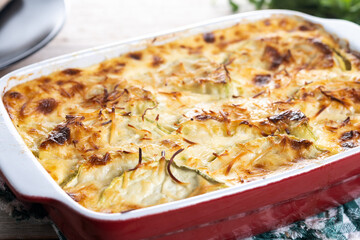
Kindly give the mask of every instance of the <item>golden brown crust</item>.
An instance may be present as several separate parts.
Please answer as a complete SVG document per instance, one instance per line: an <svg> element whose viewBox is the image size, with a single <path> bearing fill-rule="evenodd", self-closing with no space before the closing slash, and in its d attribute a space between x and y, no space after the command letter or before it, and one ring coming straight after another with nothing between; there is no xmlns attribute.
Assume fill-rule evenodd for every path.
<svg viewBox="0 0 360 240"><path fill-rule="evenodd" d="M279 16L259 21L239 24L229 28L205 33L174 41L160 46L150 46L142 51L132 52L85 69L69 68L14 87L4 94L3 100L8 113L25 142L52 177L73 199L89 209L110 213L127 211L177 200L264 177L309 161L320 161L325 157L359 145L360 141L360 82L359 77L360 55L340 46L321 26L293 17Z"/></svg>

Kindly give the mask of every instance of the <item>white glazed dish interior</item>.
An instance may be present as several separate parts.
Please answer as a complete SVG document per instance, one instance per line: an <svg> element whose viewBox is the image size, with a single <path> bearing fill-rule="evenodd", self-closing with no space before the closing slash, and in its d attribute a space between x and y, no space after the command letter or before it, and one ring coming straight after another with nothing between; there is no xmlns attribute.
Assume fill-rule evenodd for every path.
<svg viewBox="0 0 360 240"><path fill-rule="evenodd" d="M145 208L125 213L118 213L110 214L94 212L85 208L74 201L62 190L41 165L25 144L15 128L1 100L0 105L0 158L0 170L11 186L21 195L28 199L44 199L44 202L55 201L60 202L84 217L110 221L126 220L173 210L230 195L254 188L267 185L292 176L298 175L342 159L359 152L359 147L337 154L319 162L310 163L304 167L290 170L261 179L225 189L173 202ZM117 43L62 56L34 64L15 71L6 75L0 79L0 88L2 92L1 98L5 92L14 86L65 68L80 68L89 66L120 55L127 52L139 50L150 44L158 45L181 37L214 30L229 27L241 21L252 21L269 17L274 14L279 14L299 16L311 22L321 24L329 32L335 36L348 41L352 50L360 51L360 42L354 41L360 38L360 26L344 20L324 19L294 11L284 10L264 10L238 14L224 17L170 31L150 35Z"/></svg>

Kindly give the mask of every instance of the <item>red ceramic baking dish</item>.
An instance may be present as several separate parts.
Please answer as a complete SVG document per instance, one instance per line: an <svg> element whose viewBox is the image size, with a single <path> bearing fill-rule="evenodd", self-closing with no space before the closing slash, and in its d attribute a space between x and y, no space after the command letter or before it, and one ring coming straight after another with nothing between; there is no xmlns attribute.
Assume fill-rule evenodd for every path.
<svg viewBox="0 0 360 240"><path fill-rule="evenodd" d="M53 180L29 150L14 127L2 102L0 102L0 164L1 174L17 196L22 200L42 203L55 223L68 239L184 239L224 239L238 237L245 237L273 229L317 213L327 208L341 204L360 196L360 148L355 148L313 163L240 185L169 203L123 213L110 214L94 212L83 207L71 199ZM2 94L15 85L49 74L54 71L72 67L85 67L124 53L144 48L149 44L161 44L181 37L228 27L242 21L250 21L269 17L274 14L295 15L321 25L329 32L341 39L346 39L353 50L360 50L360 27L356 24L341 20L322 19L297 12L284 10L265 10L229 16L176 30L92 49L52 59L29 66L13 72L3 77L0 82Z"/></svg>

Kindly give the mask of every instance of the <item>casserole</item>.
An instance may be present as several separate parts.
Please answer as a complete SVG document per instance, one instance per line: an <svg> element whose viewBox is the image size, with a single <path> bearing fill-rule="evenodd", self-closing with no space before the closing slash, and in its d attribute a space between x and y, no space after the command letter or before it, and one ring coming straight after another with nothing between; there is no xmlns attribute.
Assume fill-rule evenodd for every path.
<svg viewBox="0 0 360 240"><path fill-rule="evenodd" d="M315 211L311 206L305 207L288 214L288 208L310 198L315 199L327 193L339 193L343 186L356 185L357 175L356 163L350 167L344 163L354 163L356 148L332 157L320 163L315 163L299 169L293 170L261 180L251 182L243 185L172 203L161 206L156 206L123 214L106 215L92 212L82 208L72 202L54 183L36 161L15 132L5 111L2 114L3 122L2 126L3 138L7 142L1 145L7 149L6 160L2 158L0 164L4 176L19 195L26 199L37 198L37 200L45 202L50 214L62 230L70 237L95 238L110 238L120 236L128 239L161 236L170 238L192 236L211 237L215 232L219 236L243 236L262 231L279 223L258 220L263 217L269 221L274 216L264 215L264 212L278 214L277 218L290 221ZM154 39L148 38L141 41L133 41L126 45L112 46L101 49L95 49L96 53L81 53L72 57L63 57L34 66L5 76L2 83L4 92L21 81L26 81L59 70L71 67L83 67L103 60L103 56L111 57L130 51L136 51ZM187 34L210 31L232 25L241 19L253 20L270 16L275 11L261 11L262 17L256 13L251 13L225 18L218 22L167 35L161 35L156 39L155 44L159 44ZM334 21L328 28L325 23L331 20L321 20L304 15L287 11L281 11L277 13L292 14L302 16L311 21L323 24L328 31L336 33L341 37L347 38L346 32L340 35L334 28L337 24L346 24L341 21ZM355 187L350 192L341 195L341 202L358 193ZM71 211L76 211L82 217L82 221L71 217ZM186 222L176 220L183 219L185 215L197 213ZM326 177L318 178L319 174L329 173ZM21 181L26 182L30 186L19 185ZM283 187L297 185L296 189ZM166 219L166 224L161 224L161 219ZM72 230L72 226L78 226L77 231ZM313 205L318 206L319 202L314 200ZM356 29L356 25L345 23L350 26ZM28 73L33 75L20 78ZM10 162L7 159L19 159ZM85 224L87 229L78 224ZM32 175L26 174L29 169ZM322 207L330 204L322 203ZM336 168L343 165L342 169ZM341 161L337 161L340 155ZM72 224L60 224L67 222ZM325 190L319 191L326 186Z"/></svg>

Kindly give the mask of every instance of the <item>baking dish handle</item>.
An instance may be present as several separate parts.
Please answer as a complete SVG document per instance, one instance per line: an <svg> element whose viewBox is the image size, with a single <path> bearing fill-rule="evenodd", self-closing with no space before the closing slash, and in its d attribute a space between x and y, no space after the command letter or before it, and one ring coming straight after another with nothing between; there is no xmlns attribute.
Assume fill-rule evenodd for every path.
<svg viewBox="0 0 360 240"><path fill-rule="evenodd" d="M22 200L36 202L47 202L51 199L58 199L62 193L56 188L60 188L45 170L27 147L17 132L10 119L4 118L1 114L0 119L0 169L2 176L6 182L18 198Z"/></svg>

